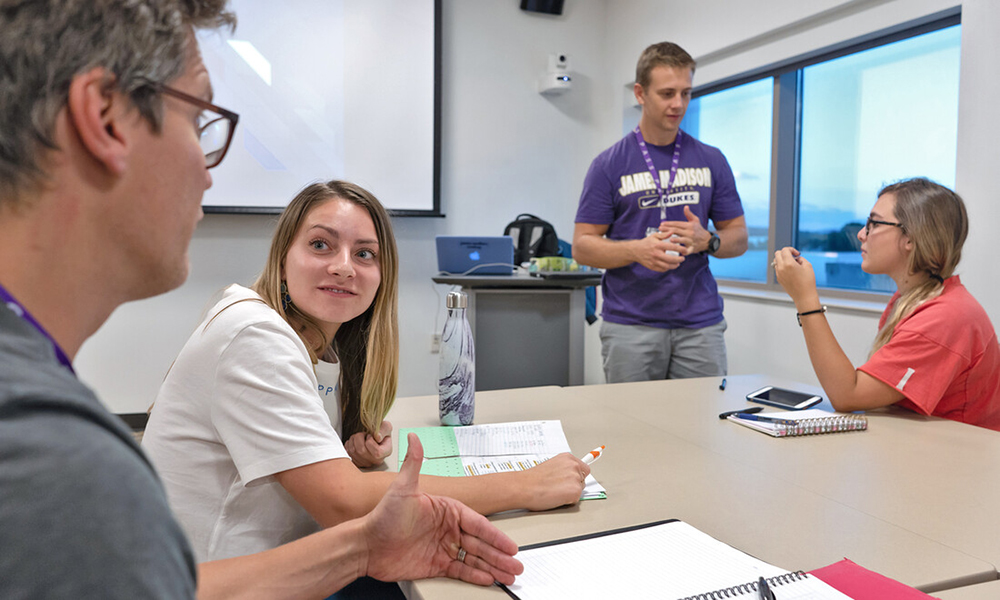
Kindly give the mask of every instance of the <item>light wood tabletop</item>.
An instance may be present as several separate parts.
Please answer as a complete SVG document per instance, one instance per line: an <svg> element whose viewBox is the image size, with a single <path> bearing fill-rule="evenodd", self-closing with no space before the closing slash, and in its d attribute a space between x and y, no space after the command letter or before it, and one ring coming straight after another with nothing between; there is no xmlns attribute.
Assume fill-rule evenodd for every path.
<svg viewBox="0 0 1000 600"><path fill-rule="evenodd" d="M821 389L761 376L728 377L726 392L718 391L717 378L605 386L566 388L581 398L597 398L622 392L635 400L621 406L624 414L654 422L673 435L743 463L769 465L775 478L801 487L991 563L1000 563L1000 432L934 417L926 417L899 408L868 412L869 429L863 432L774 440L757 432L713 419L719 412L749 406L743 396L766 384L822 393ZM664 388L679 394L670 399L664 398Z"/></svg>
<svg viewBox="0 0 1000 600"><path fill-rule="evenodd" d="M972 499L984 485L979 475L994 472L1000 451L1000 435L966 425L899 414L871 416L869 431L778 439L718 419L718 412L746 407L745 394L766 384L812 391L793 382L750 376L728 377L726 390L719 390L720 378L591 386L528 388L477 393L476 424L559 418L573 452L580 455L601 444L608 446L604 456L592 466L594 475L608 491L608 498L539 513L515 511L490 518L521 546L669 518L681 519L733 546L784 569L808 571L847 558L867 568L929 592L996 579L989 527L998 522L997 503L988 508ZM505 598L499 588L479 588L445 579L403 585L411 598ZM398 399L388 418L397 429L438 425L436 396ZM956 444L961 459L949 473L941 472ZM971 460L979 452L994 448L994 455ZM972 532L977 513L984 530ZM928 474L943 481L938 487ZM387 463L396 467L395 453Z"/></svg>
<svg viewBox="0 0 1000 600"><path fill-rule="evenodd" d="M942 600L997 600L1000 596L1000 580L996 580L990 582L955 588L934 593L934 596Z"/></svg>

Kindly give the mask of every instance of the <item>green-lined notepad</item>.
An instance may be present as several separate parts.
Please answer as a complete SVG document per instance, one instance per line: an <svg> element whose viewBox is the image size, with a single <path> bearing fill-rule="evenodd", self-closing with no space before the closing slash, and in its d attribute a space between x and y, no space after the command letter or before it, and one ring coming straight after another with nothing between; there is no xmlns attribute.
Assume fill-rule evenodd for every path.
<svg viewBox="0 0 1000 600"><path fill-rule="evenodd" d="M445 427L406 428L400 429L399 436L398 466L401 466L408 449L408 433L412 432L417 434L423 446L424 452L424 462L421 468L421 474L440 476L462 476L466 475L464 470L454 427Z"/></svg>
<svg viewBox="0 0 1000 600"><path fill-rule="evenodd" d="M402 428L399 433L398 463L401 465L408 448L407 434L411 432L417 434L424 448L424 462L421 468L421 474L444 476L462 476L525 470L532 467L557 454L571 451L559 420L547 421L529 421L454 427ZM606 490L590 475L581 499L606 499Z"/></svg>

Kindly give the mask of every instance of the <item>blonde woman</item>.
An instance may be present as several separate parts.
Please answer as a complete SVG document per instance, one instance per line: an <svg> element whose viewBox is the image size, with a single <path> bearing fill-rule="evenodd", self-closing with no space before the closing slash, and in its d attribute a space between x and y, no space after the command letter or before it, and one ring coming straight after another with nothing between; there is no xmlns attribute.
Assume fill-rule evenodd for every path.
<svg viewBox="0 0 1000 600"><path fill-rule="evenodd" d="M231 285L188 341L163 382L142 442L162 476L172 507L190 538L199 560L231 557L264 550L370 512L396 476L385 471L363 472L357 467L381 463L391 448L391 426L383 420L395 397L397 369L397 252L388 214L373 195L350 183L335 181L308 186L291 202L279 220L265 268L251 289ZM565 453L527 471L462 478L420 477L420 490L456 498L483 514L512 509L542 510L578 502L589 467Z"/></svg>
<svg viewBox="0 0 1000 600"><path fill-rule="evenodd" d="M968 220L963 200L952 191L926 179L916 177L882 188L864 228L858 232L862 254L862 269L868 273L889 275L898 287L884 311L868 362L855 370L832 333L819 300L812 265L793 248L785 248L775 254L774 264L778 281L794 301L812 365L835 410L856 411L896 404L917 412L1000 430L1000 351L997 336L986 312L964 287L955 271L968 230Z"/></svg>

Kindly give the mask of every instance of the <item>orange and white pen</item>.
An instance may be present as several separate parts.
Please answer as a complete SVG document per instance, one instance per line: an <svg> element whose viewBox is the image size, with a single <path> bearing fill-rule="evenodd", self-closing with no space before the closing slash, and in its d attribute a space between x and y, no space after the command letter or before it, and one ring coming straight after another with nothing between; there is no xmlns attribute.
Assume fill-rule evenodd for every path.
<svg viewBox="0 0 1000 600"><path fill-rule="evenodd" d="M589 452L584 456L581 459L582 462L589 465L595 461L602 456L606 446L602 445Z"/></svg>

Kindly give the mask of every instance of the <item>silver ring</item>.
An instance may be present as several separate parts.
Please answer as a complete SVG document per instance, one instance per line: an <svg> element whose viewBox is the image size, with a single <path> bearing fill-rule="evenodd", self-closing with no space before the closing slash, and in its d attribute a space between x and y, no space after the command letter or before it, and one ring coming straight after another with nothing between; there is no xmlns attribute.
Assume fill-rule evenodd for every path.
<svg viewBox="0 0 1000 600"><path fill-rule="evenodd" d="M464 563L467 554L465 549L463 548L459 548L457 555L456 560Z"/></svg>

